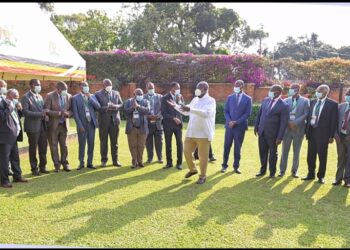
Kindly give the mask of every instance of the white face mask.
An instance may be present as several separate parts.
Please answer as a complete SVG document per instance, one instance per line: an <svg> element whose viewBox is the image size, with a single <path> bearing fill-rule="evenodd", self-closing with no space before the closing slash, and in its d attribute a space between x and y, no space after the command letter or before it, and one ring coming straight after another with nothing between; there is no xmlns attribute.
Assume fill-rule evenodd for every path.
<svg viewBox="0 0 350 250"><path fill-rule="evenodd" d="M7 88L5 87L1 87L0 90L0 94L5 95L7 92Z"/></svg>
<svg viewBox="0 0 350 250"><path fill-rule="evenodd" d="M154 95L155 91L154 93L154 89L149 89L148 92L149 95Z"/></svg>
<svg viewBox="0 0 350 250"><path fill-rule="evenodd" d="M143 100L143 96L141 95L136 95L136 100L138 101L142 101Z"/></svg>
<svg viewBox="0 0 350 250"><path fill-rule="evenodd" d="M12 101L14 105L17 105L19 103L18 99L13 99Z"/></svg>
<svg viewBox="0 0 350 250"><path fill-rule="evenodd" d="M175 90L175 95L179 95L180 93L180 89L176 89L178 90Z"/></svg>
<svg viewBox="0 0 350 250"><path fill-rule="evenodd" d="M202 93L200 89L196 89L195 92L195 96L197 96L197 97L201 95Z"/></svg>
<svg viewBox="0 0 350 250"><path fill-rule="evenodd" d="M66 96L67 94L67 90L62 90L61 94L62 96Z"/></svg>
<svg viewBox="0 0 350 250"><path fill-rule="evenodd" d="M241 91L240 87L234 87L234 93L240 93Z"/></svg>
<svg viewBox="0 0 350 250"><path fill-rule="evenodd" d="M84 94L85 93L89 93L89 86L84 86L83 89Z"/></svg>
<svg viewBox="0 0 350 250"><path fill-rule="evenodd" d="M112 90L112 86L109 86L105 88L107 92L111 92Z"/></svg>
<svg viewBox="0 0 350 250"><path fill-rule="evenodd" d="M35 86L34 90L35 94L36 92L37 94L41 92L41 86Z"/></svg>

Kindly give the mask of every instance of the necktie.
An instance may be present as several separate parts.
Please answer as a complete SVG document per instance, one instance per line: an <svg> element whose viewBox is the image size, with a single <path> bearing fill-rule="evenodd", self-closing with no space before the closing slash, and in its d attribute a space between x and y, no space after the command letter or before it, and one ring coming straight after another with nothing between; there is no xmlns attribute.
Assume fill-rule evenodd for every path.
<svg viewBox="0 0 350 250"><path fill-rule="evenodd" d="M342 127L343 130L347 130L347 129L349 122L349 116L350 110L349 107L345 113L344 119Z"/></svg>
<svg viewBox="0 0 350 250"><path fill-rule="evenodd" d="M315 110L315 116L318 117L320 112L321 101L319 100L316 105Z"/></svg>
<svg viewBox="0 0 350 250"><path fill-rule="evenodd" d="M65 101L63 96L61 94L60 99L60 103L61 109L64 109L65 105Z"/></svg>
<svg viewBox="0 0 350 250"><path fill-rule="evenodd" d="M236 97L236 107L238 107L240 94L237 94Z"/></svg>
<svg viewBox="0 0 350 250"><path fill-rule="evenodd" d="M292 111L294 111L296 107L297 101L296 99L293 99L292 104Z"/></svg>
<svg viewBox="0 0 350 250"><path fill-rule="evenodd" d="M85 110L86 117L88 122L91 122L91 117L89 108L88 103L88 97L84 95L83 98Z"/></svg>
<svg viewBox="0 0 350 250"><path fill-rule="evenodd" d="M41 100L40 101L38 95L35 95L35 99L38 105L42 108L43 106L43 104Z"/></svg>
<svg viewBox="0 0 350 250"><path fill-rule="evenodd" d="M271 111L273 103L274 103L275 99L272 99L270 103L268 108L268 112Z"/></svg>

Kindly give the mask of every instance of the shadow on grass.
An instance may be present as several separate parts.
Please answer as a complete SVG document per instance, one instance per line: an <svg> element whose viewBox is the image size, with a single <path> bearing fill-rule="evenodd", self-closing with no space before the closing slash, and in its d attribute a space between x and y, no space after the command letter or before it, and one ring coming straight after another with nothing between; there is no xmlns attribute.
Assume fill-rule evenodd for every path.
<svg viewBox="0 0 350 250"><path fill-rule="evenodd" d="M68 244L91 233L108 234L116 230L120 230L124 226L150 215L161 209L171 208L183 206L197 199L199 194L211 189L216 184L226 177L217 173L207 178L207 182L203 185L191 184L187 186L188 180L181 180L179 183L168 186L160 190L143 197L138 198L113 209L99 209L84 213L79 214L70 218L62 220L60 221L66 221L78 219L84 217L90 218L86 222L84 227L72 230L55 242ZM95 188L100 190L97 192L102 193L108 192L108 189L114 188L117 185L129 185L130 182L134 183L141 179L145 178L141 176L139 177L132 177L127 180L115 180L107 184L107 187L103 185ZM57 205L62 207L63 204ZM70 202L68 199L66 203Z"/></svg>
<svg viewBox="0 0 350 250"><path fill-rule="evenodd" d="M288 177L280 183L275 185L278 179L272 179L265 178L257 179L251 179L241 182L235 186L223 188L210 195L196 208L200 211L201 215L188 222L188 225L193 228L202 227L208 220L215 219L218 224L226 224L230 223L242 215L250 215L257 216L263 221L265 225L255 230L254 235L257 239L267 240L273 237L273 230L278 228L289 229L293 229L301 225L306 226L306 231L301 234L298 239L299 244L306 247L310 247L316 240L318 236L327 235L338 237L342 237L345 241L342 247L349 247L350 241L349 237L350 233L349 222L350 209L346 204L348 189L341 187L334 187L323 197L316 201L312 198L321 186L318 182L303 182L289 192L282 192L292 180L292 177ZM339 226L343 224L343 229Z"/></svg>

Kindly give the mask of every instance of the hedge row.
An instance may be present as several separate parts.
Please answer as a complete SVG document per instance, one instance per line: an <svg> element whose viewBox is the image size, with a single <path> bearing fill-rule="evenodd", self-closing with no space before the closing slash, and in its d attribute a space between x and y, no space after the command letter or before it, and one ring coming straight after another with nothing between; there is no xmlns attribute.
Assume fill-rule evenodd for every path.
<svg viewBox="0 0 350 250"><path fill-rule="evenodd" d="M216 110L216 124L225 124L224 105L226 103L217 103ZM253 104L252 109L252 114L249 118L248 123L249 126L253 126L255 123L256 117L258 113L260 107L261 106L257 104ZM125 117L125 113L123 112L121 112L121 119L123 120L127 119ZM189 118L188 116L183 116L183 120L184 122L188 122Z"/></svg>

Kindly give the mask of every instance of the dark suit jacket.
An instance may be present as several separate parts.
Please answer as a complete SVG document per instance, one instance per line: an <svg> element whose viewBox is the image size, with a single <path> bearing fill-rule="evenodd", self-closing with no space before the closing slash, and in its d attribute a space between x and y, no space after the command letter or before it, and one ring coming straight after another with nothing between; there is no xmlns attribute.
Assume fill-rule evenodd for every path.
<svg viewBox="0 0 350 250"><path fill-rule="evenodd" d="M229 95L226 101L224 109L226 122L225 124L225 128L229 128L229 122L232 121L237 121L237 125L233 128L245 130L248 128L248 119L252 112L252 98L244 93L240 94L242 95L241 99L238 105L238 107L236 107L236 94Z"/></svg>
<svg viewBox="0 0 350 250"><path fill-rule="evenodd" d="M87 128L87 121L86 117L85 108L83 97L81 93L77 94L72 97L72 108L73 116L76 122L78 130L80 128ZM96 128L98 128L98 124L95 113L100 107L99 103L94 95L91 95L88 101L88 106L90 113L91 120Z"/></svg>
<svg viewBox="0 0 350 250"><path fill-rule="evenodd" d="M50 135L55 129L56 131L59 124L60 118L59 113L61 110L59 99L59 95L56 90L47 94L44 103L44 109L48 109L50 110L48 114L49 116L48 127L48 131ZM69 117L73 116L72 115L71 108L71 95L67 94L65 98L65 110L69 113ZM65 119L66 123L67 130L69 130L69 119L67 118Z"/></svg>
<svg viewBox="0 0 350 250"><path fill-rule="evenodd" d="M24 132L30 132L35 133L40 131L42 127L41 126L43 119L43 113L42 115L43 108L37 102L34 95L31 91L28 91L27 93L22 96L21 102L23 109L23 116L25 117L24 122ZM40 99L44 105L43 97L39 94L38 93L39 101Z"/></svg>
<svg viewBox="0 0 350 250"><path fill-rule="evenodd" d="M255 131L258 131L259 136L265 135L266 137L279 139L282 140L289 120L289 108L287 104L280 98L270 111L268 110L271 98L267 97L263 101L258 113L255 125Z"/></svg>
<svg viewBox="0 0 350 250"><path fill-rule="evenodd" d="M108 110L108 103L109 101L108 92L104 89L101 90L96 92L95 96L100 105L98 116L99 125L102 126L105 124L108 125L110 120L111 115L112 116L114 124L119 126L120 122L120 114L119 109L123 107L123 103L120 95L118 91L112 90L111 93L111 101L113 104L117 104L119 106L114 110Z"/></svg>
<svg viewBox="0 0 350 250"><path fill-rule="evenodd" d="M172 99L172 97L170 93L167 94L162 97L161 112L163 117L163 121L162 121L164 128L170 128L168 129L175 128L179 128L181 129L183 125L182 120L182 115L171 106L167 103L167 101ZM181 124L180 125L176 125L175 121L173 119L175 116L181 120ZM184 102L182 96L181 97L182 102Z"/></svg>
<svg viewBox="0 0 350 250"><path fill-rule="evenodd" d="M141 122L140 127L142 135L143 134L148 134L149 131L148 126L148 122L146 117L149 113L150 109L149 101L144 99L140 102L139 103L140 107L138 108L140 120ZM133 127L132 118L133 120L133 113L134 109L132 106L134 99L135 98L131 98L126 101L124 105L124 109L126 116L126 134L130 133Z"/></svg>
<svg viewBox="0 0 350 250"><path fill-rule="evenodd" d="M154 96L154 114L152 115L157 115L158 119L156 122L157 131L158 130L163 130L162 122L163 118L161 110L162 98L163 96L160 94L155 93ZM144 99L148 100L150 103L150 97L148 93L144 95Z"/></svg>
<svg viewBox="0 0 350 250"><path fill-rule="evenodd" d="M318 125L317 129L312 128L311 124L310 123L313 111L314 108L317 102L317 99L311 101L309 113L307 121L306 132L306 138L309 139L311 134L311 131L314 130L316 131L316 137L322 141L329 143L328 142L330 138L334 138L334 136L337 130L338 122L338 104L334 101L328 98L326 98L323 108L318 120Z"/></svg>
<svg viewBox="0 0 350 250"><path fill-rule="evenodd" d="M14 119L13 119L11 114L14 109L14 107L10 105L9 104L8 102L3 99L1 99L0 104L0 144L7 144L11 145L13 144L17 141L23 141L23 135L21 122L20 121L21 130L18 136L17 135L17 127ZM21 118L22 113L17 111L19 118Z"/></svg>

